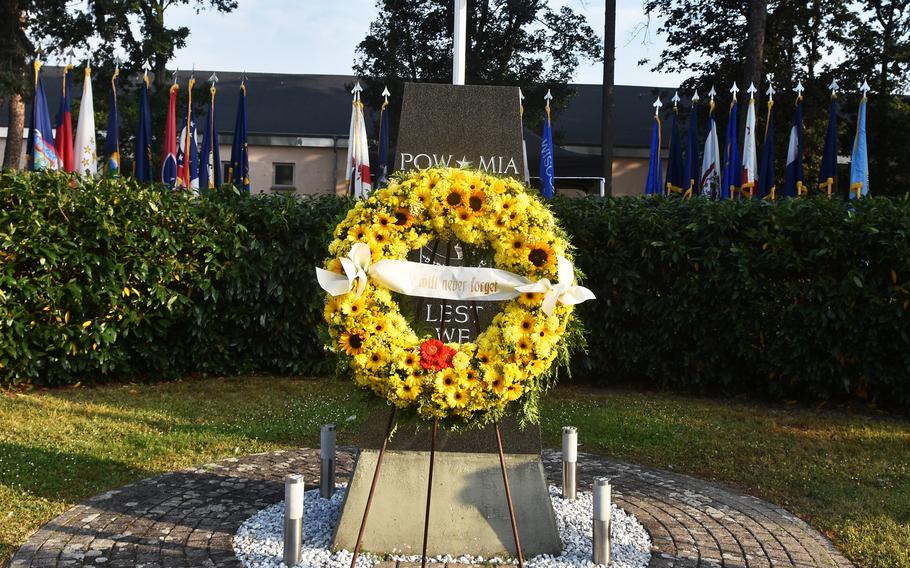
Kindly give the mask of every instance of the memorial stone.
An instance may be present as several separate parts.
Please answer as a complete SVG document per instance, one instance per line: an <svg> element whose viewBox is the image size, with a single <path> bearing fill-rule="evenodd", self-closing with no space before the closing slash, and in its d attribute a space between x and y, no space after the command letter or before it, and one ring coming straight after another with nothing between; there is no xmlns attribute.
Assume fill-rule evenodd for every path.
<svg viewBox="0 0 910 568"><path fill-rule="evenodd" d="M494 174L523 178L525 170L518 87L405 84L395 169L399 170L423 169L434 166L477 168ZM440 473L434 476L429 533L429 554L474 554L486 557L502 553L515 554L493 426L462 433L440 431L436 446L436 467ZM419 553L423 532L431 428L400 424L385 456L362 546L365 551ZM558 554L562 548L540 458L540 432L537 426L520 427L510 418L502 422L503 445L523 551L530 554ZM391 410L370 414L356 442L361 449L332 542L333 549L353 549ZM447 342L460 343L473 340L484 330L501 306L493 302L457 302L426 298L410 298L419 327ZM435 241L410 255L410 261L452 265L489 266L492 260L458 242ZM408 299L398 298L403 308Z"/></svg>

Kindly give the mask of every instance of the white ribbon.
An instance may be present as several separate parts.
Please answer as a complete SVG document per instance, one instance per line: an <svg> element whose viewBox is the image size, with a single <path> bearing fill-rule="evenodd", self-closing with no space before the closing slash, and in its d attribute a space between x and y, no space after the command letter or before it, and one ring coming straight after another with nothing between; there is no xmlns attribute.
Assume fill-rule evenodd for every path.
<svg viewBox="0 0 910 568"><path fill-rule="evenodd" d="M341 258L340 262L344 271L344 275L316 267L318 283L325 291L334 296L344 295L354 289L355 281L357 281L356 299L362 295L366 287L371 258L371 252L368 245L361 243L355 243L346 257Z"/></svg>
<svg viewBox="0 0 910 568"><path fill-rule="evenodd" d="M559 284L553 285L546 277L532 284L517 287L516 291L524 293L544 293L545 295L541 308L544 313L549 316L553 313L557 302L567 305L573 305L596 298L593 292L587 288L574 284L574 267L568 259L560 255L557 259L558 276Z"/></svg>
<svg viewBox="0 0 910 568"><path fill-rule="evenodd" d="M513 299L523 292L541 293L545 295L541 308L548 316L552 314L557 302L567 305L572 305L596 298L589 289L574 284L574 267L566 257L558 256L558 284L553 284L546 278L533 283L529 279L507 271L493 268L448 266L425 264L402 260L383 259L371 265L371 251L365 243L355 243L348 255L340 259L344 275L316 267L318 282L325 291L334 296L345 295L356 288L357 299L364 293L368 278L393 291L407 295L449 300L472 301L500 301Z"/></svg>
<svg viewBox="0 0 910 568"><path fill-rule="evenodd" d="M370 277L392 291L412 296L461 301L500 301L512 299L519 295L517 287L532 283L529 279L504 270L480 267L449 266L419 263L401 260L384 259L371 266L369 271Z"/></svg>

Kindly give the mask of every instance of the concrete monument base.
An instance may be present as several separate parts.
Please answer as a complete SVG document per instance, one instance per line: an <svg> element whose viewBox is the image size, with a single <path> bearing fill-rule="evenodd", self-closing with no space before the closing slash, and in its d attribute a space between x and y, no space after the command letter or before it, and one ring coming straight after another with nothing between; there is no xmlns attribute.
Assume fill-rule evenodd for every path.
<svg viewBox="0 0 910 568"><path fill-rule="evenodd" d="M469 453L436 451L427 553L431 556L449 554L456 556L467 553L476 556L515 555L515 547L498 455L489 453ZM429 459L429 452L386 450L365 533L362 550L378 553L421 554L423 539ZM562 549L540 456L532 454L510 454L505 456L523 555L558 554ZM332 543L332 550L354 550L379 451L366 449L358 457Z"/></svg>

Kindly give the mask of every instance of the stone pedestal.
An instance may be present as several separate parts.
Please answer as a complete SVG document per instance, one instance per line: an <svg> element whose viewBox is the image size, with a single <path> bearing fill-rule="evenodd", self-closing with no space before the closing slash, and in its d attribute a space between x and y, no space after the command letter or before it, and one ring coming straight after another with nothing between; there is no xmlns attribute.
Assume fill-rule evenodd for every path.
<svg viewBox="0 0 910 568"><path fill-rule="evenodd" d="M505 554L514 557L515 549L498 454L436 451L428 543L428 555L450 554L456 556L466 553L486 557ZM429 461L429 452L388 450L385 455L379 481L365 531L363 550L381 553L421 554ZM526 557L541 554L558 554L562 547L546 485L544 470L538 454L508 454L506 461L522 548ZM377 460L378 451L367 449L360 452L332 544L333 549L353 550Z"/></svg>

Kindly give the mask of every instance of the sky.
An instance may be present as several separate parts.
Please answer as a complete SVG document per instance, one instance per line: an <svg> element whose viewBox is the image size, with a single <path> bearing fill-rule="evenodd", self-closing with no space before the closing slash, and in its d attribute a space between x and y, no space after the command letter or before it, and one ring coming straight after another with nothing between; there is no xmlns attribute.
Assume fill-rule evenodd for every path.
<svg viewBox="0 0 910 568"><path fill-rule="evenodd" d="M351 74L356 45L365 37L376 14L375 0L240 0L238 9L228 14L206 11L196 14L194 1L187 6L177 6L169 9L166 22L169 26L184 25L191 29L187 47L178 51L171 65L184 69L196 68L228 71L277 72L300 74ZM637 62L644 58L656 59L665 44L655 33L659 23L652 20L648 37L638 33L647 20L642 7L644 0L617 0L616 67L615 83L620 84L674 87L687 77L681 74L653 73L648 66L638 66ZM565 4L584 15L594 30L602 34L604 18L604 0L549 0L553 9ZM602 80L602 64L586 62L577 69L574 82L600 84Z"/></svg>

